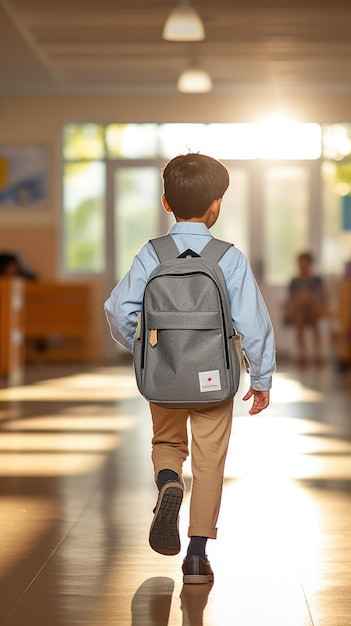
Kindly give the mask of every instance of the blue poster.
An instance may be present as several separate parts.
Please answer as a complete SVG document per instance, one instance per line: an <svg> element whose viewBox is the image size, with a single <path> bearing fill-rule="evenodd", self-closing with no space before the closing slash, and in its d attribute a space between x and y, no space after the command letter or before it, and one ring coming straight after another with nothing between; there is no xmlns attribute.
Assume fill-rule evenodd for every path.
<svg viewBox="0 0 351 626"><path fill-rule="evenodd" d="M7 208L37 208L42 205L46 199L47 191L47 152L45 148L41 146L30 146L0 145L0 209Z"/></svg>

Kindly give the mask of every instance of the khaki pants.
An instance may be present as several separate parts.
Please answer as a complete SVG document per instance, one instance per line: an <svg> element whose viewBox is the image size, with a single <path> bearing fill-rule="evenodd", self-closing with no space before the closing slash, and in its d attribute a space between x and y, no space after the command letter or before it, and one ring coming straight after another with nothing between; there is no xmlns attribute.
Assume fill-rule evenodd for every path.
<svg viewBox="0 0 351 626"><path fill-rule="evenodd" d="M233 398L225 404L213 407L204 407L192 410L163 408L151 403L150 408L153 422L152 457L156 482L160 471L164 469L173 470L182 478L182 465L189 453L188 445L187 422L189 417L192 437L191 450L191 458L193 481L190 502L190 522L187 536L202 536L215 539L217 535L216 525L219 513L223 484L224 467L231 431L233 408Z"/></svg>

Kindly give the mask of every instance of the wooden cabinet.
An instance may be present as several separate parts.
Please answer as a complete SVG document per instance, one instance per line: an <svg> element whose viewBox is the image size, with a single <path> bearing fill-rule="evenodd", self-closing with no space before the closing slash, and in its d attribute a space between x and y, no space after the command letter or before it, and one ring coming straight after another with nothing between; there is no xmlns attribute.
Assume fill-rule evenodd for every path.
<svg viewBox="0 0 351 626"><path fill-rule="evenodd" d="M91 290L89 284L75 283L65 283L30 281L25 284L25 318L24 323L25 345L25 361L37 361L59 362L72 361L88 361L91 357L91 332L92 328L91 311Z"/></svg>

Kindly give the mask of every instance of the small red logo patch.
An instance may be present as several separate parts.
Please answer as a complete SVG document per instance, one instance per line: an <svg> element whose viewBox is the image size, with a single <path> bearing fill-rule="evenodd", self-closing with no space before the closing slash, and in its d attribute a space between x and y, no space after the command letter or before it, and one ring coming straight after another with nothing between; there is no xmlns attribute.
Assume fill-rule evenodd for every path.
<svg viewBox="0 0 351 626"><path fill-rule="evenodd" d="M209 381L207 382L211 382L212 380L212 379L210 376L207 380Z"/></svg>

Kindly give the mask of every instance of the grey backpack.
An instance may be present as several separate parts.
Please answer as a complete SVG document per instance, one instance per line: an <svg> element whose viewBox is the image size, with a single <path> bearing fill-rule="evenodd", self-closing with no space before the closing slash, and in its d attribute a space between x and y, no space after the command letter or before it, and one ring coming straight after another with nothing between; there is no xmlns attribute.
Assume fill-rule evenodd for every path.
<svg viewBox="0 0 351 626"><path fill-rule="evenodd" d="M146 284L140 318L139 334L134 342L134 366L138 390L149 401L168 408L194 408L206 404L220 404L234 396L238 388L242 361L241 337L233 328L229 300L224 277L218 261L232 244L212 238L199 255L189 249L180 254L171 234L150 240L161 262L150 275Z"/></svg>

